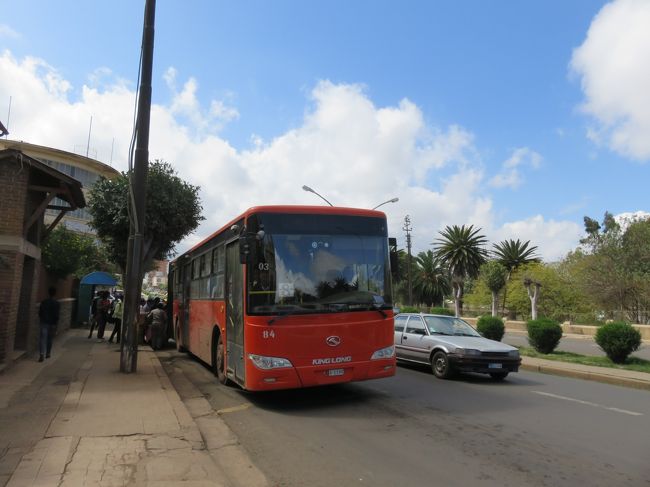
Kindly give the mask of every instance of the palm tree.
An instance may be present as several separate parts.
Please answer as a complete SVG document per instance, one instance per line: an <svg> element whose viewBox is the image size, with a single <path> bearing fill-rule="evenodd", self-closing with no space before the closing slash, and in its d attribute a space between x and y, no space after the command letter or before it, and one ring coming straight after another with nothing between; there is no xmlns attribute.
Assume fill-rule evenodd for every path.
<svg viewBox="0 0 650 487"><path fill-rule="evenodd" d="M451 276L455 305L455 316L460 316L460 304L462 296L464 280L469 277L474 278L478 276L480 266L486 261L487 253L484 246L487 242L486 237L480 234L481 228L461 226L454 225L446 227L443 231L439 232L442 237L437 239L433 244L435 248L435 254L449 270Z"/></svg>
<svg viewBox="0 0 650 487"><path fill-rule="evenodd" d="M507 270L501 263L495 260L491 260L482 265L480 272L481 276L489 290L491 291L492 297L491 316L496 317L497 316L498 300L498 294L505 285L506 283Z"/></svg>
<svg viewBox="0 0 650 487"><path fill-rule="evenodd" d="M432 250L419 253L415 259L416 267L414 275L413 289L419 302L425 303L429 307L433 305L443 305L444 296L451 292L451 287L449 282L447 270L440 259L436 257Z"/></svg>
<svg viewBox="0 0 650 487"><path fill-rule="evenodd" d="M493 253L497 261L503 265L507 269L506 284L510 279L512 273L518 269L522 265L533 262L540 262L541 260L535 253L539 247L530 245L530 241L522 242L518 239L517 240L509 239L493 245ZM504 291L503 304L502 310L504 311L505 307L507 291L507 286Z"/></svg>

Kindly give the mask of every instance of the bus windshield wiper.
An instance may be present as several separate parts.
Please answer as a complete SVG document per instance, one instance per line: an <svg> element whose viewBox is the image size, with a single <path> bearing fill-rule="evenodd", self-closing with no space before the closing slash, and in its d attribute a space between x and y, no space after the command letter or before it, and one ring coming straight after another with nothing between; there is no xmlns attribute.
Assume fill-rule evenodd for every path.
<svg viewBox="0 0 650 487"><path fill-rule="evenodd" d="M285 318L292 315L298 314L301 309L299 308L293 308L277 314L277 315L267 321L267 325L271 325L275 322Z"/></svg>

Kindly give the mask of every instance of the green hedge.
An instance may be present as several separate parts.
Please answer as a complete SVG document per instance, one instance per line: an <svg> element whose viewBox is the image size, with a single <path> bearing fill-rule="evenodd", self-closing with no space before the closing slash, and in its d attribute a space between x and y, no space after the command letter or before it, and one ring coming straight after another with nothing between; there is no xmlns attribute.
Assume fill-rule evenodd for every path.
<svg viewBox="0 0 650 487"><path fill-rule="evenodd" d="M601 326L597 331L595 338L596 342L612 362L619 364L625 363L629 355L640 347L641 343L641 336L640 332L629 324L624 322L613 322Z"/></svg>
<svg viewBox="0 0 650 487"><path fill-rule="evenodd" d="M400 313L420 313L420 311L418 308L411 306L402 306L404 307L400 307Z"/></svg>
<svg viewBox="0 0 650 487"><path fill-rule="evenodd" d="M497 341L501 341L505 332L505 326L503 320L499 317L495 317L488 315L479 317L477 324L477 331L486 338Z"/></svg>
<svg viewBox="0 0 650 487"><path fill-rule="evenodd" d="M562 329L558 322L545 318L541 318L536 320L531 320L527 321L528 340L531 346L540 353L547 354L552 352L557 346L562 336Z"/></svg>
<svg viewBox="0 0 650 487"><path fill-rule="evenodd" d="M455 316L455 312L454 311L447 308L441 307L433 307L430 309L430 313L440 315Z"/></svg>

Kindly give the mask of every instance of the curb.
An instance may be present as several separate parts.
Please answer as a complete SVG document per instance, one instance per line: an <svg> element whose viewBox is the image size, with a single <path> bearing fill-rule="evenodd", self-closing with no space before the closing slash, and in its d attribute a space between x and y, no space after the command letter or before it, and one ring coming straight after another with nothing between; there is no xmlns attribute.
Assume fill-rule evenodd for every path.
<svg viewBox="0 0 650 487"><path fill-rule="evenodd" d="M527 364L522 362L519 369L535 372L574 378L599 382L613 385L617 385L637 389L650 391L650 380L643 380L626 377L621 377L604 373L564 368L560 366L545 364L535 365L537 364Z"/></svg>
<svg viewBox="0 0 650 487"><path fill-rule="evenodd" d="M213 410L209 402L195 386L185 376L181 370L174 369L174 377L171 377L161 362L158 354L154 353L157 368L164 377L164 382L172 388L173 394L178 401L178 406L188 415L191 422L199 433L207 451L215 464L219 467L232 486L243 487L268 487L270 483L262 471L257 468L248 454L241 445L237 437L221 418L218 412ZM176 388L178 381L183 381L183 394Z"/></svg>

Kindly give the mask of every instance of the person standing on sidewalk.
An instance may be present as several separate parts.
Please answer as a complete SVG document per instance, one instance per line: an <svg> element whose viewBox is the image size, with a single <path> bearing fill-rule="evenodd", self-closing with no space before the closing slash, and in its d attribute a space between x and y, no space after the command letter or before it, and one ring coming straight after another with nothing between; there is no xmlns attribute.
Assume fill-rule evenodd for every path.
<svg viewBox="0 0 650 487"><path fill-rule="evenodd" d="M165 342L166 334L166 324L167 314L161 303L158 303L156 307L147 315L147 321L149 322L148 335L150 338L149 343L153 350L158 350L162 349Z"/></svg>
<svg viewBox="0 0 650 487"><path fill-rule="evenodd" d="M108 314L111 304L110 300L108 298L109 294L108 291L103 291L101 295L101 299L97 305L97 336L98 342L102 342L107 321L108 317Z"/></svg>
<svg viewBox="0 0 650 487"><path fill-rule="evenodd" d="M48 290L48 297L40 303L39 310L40 333L39 334L39 349L40 353L39 362L43 362L45 358L49 358L51 354L52 341L57 329L60 311L60 303L54 297L56 294L56 288L50 287Z"/></svg>
<svg viewBox="0 0 650 487"><path fill-rule="evenodd" d="M113 343L113 339L116 335L116 342L120 344L121 332L121 325L123 317L123 302L119 295L114 304L113 313L113 319L114 325L113 330L108 341L109 343Z"/></svg>

